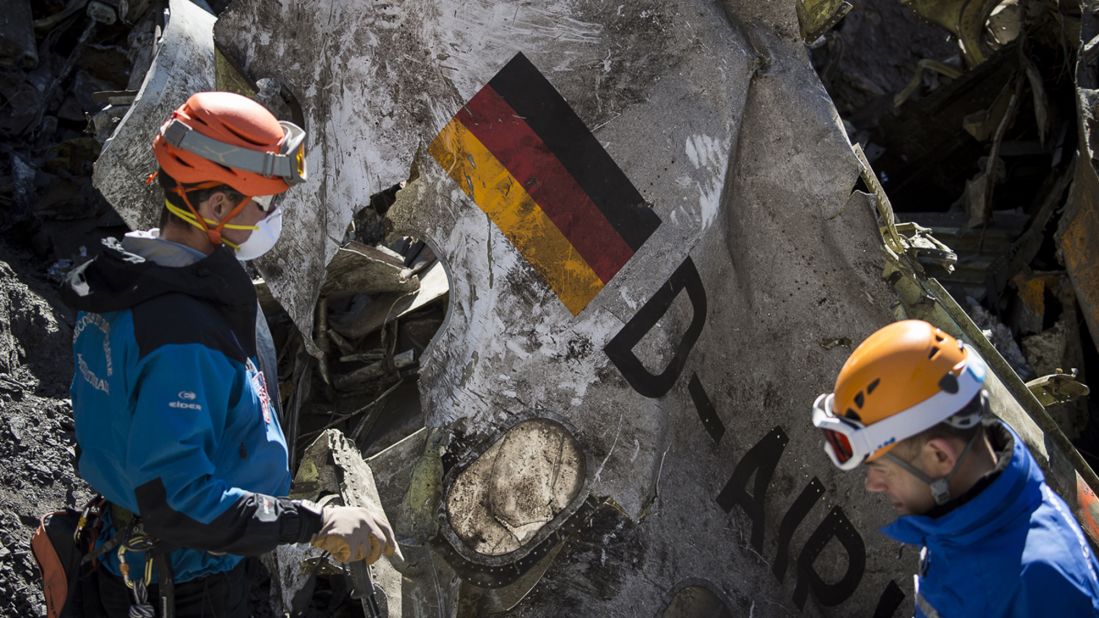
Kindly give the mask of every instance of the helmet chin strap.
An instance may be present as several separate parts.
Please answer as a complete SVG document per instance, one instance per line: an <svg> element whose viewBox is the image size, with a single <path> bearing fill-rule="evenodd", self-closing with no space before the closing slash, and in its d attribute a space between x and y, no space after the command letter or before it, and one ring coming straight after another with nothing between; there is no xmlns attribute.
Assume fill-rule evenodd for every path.
<svg viewBox="0 0 1099 618"><path fill-rule="evenodd" d="M949 487L949 479L955 474L966 457L980 432L975 432L969 440L949 473L938 479L934 479L908 462L890 452L883 455L898 465L909 473L929 486L936 506L946 504L951 498Z"/></svg>
<svg viewBox="0 0 1099 618"><path fill-rule="evenodd" d="M180 196L190 212L193 218L188 217L182 212L177 212L173 205L166 200L169 209L180 218L205 232L209 241L216 247L224 243L236 248L234 244L222 238L222 228L254 230L256 226L238 226L227 223L238 215L252 199L247 196L231 210L213 227L208 226L206 219L200 215L196 208L191 203L186 192L176 186L175 192ZM191 190L218 187L221 183L204 183L203 185L193 186ZM208 187L204 184L212 184Z"/></svg>

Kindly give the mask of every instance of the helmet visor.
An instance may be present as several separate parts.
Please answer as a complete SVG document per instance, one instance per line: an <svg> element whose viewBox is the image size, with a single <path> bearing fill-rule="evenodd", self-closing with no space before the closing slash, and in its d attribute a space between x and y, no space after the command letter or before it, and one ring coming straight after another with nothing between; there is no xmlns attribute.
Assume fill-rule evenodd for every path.
<svg viewBox="0 0 1099 618"><path fill-rule="evenodd" d="M813 407L813 423L822 433L825 440L824 449L835 466L843 470L851 470L863 462L869 454L867 449L861 448L865 441L856 438L867 429L859 422L835 416L833 408L834 394L821 394L815 401Z"/></svg>
<svg viewBox="0 0 1099 618"><path fill-rule="evenodd" d="M283 127L284 135L280 150L280 155L288 158L289 166L282 175L290 185L307 181L307 170L304 145L306 134L304 130L291 122L281 121L278 123Z"/></svg>
<svg viewBox="0 0 1099 618"><path fill-rule="evenodd" d="M270 213L277 205L278 194L274 195L266 195L252 196L251 199L260 209L266 213Z"/></svg>
<svg viewBox="0 0 1099 618"><path fill-rule="evenodd" d="M846 436L836 431L828 429L821 429L827 443L831 448L831 453L834 459L841 465L846 463L853 458L853 450L849 441Z"/></svg>

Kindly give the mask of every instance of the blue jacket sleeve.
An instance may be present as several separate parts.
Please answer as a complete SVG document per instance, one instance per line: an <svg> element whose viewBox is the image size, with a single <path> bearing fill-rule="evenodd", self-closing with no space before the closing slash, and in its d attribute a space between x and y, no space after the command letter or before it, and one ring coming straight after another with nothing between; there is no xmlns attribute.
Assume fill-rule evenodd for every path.
<svg viewBox="0 0 1099 618"><path fill-rule="evenodd" d="M1024 566L1020 580L1008 604L1008 616L1019 618L1038 616L1094 616L1094 601L1088 591L1084 589L1057 565L1044 561L1035 561Z"/></svg>
<svg viewBox="0 0 1099 618"><path fill-rule="evenodd" d="M321 526L319 515L296 501L247 491L231 485L217 474L219 439L232 419L228 416L245 386L240 372L227 357L200 345L166 345L143 358L132 396L134 416L128 441L127 470L134 487L139 512L147 533L171 545L250 556L272 550L277 544L307 541Z"/></svg>

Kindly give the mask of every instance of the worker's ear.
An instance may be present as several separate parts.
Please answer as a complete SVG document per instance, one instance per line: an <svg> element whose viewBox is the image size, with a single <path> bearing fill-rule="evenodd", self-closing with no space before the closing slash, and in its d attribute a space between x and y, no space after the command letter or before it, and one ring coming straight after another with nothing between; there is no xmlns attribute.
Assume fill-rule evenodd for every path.
<svg viewBox="0 0 1099 618"><path fill-rule="evenodd" d="M921 460L924 466L924 470L933 478L940 478L948 474L953 470L964 445L959 448L955 441L940 437L936 437L926 441L921 448Z"/></svg>
<svg viewBox="0 0 1099 618"><path fill-rule="evenodd" d="M214 215L214 219L220 221L225 214L230 210L229 201L224 191L216 191L211 193L208 199L212 211Z"/></svg>

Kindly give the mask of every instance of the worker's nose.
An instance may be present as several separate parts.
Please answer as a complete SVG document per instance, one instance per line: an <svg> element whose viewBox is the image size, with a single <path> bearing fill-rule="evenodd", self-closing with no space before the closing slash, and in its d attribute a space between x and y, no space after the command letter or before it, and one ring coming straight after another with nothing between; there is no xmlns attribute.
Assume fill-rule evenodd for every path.
<svg viewBox="0 0 1099 618"><path fill-rule="evenodd" d="M873 493L879 493L885 491L886 488L880 474L871 469L867 470L864 486L867 491Z"/></svg>

